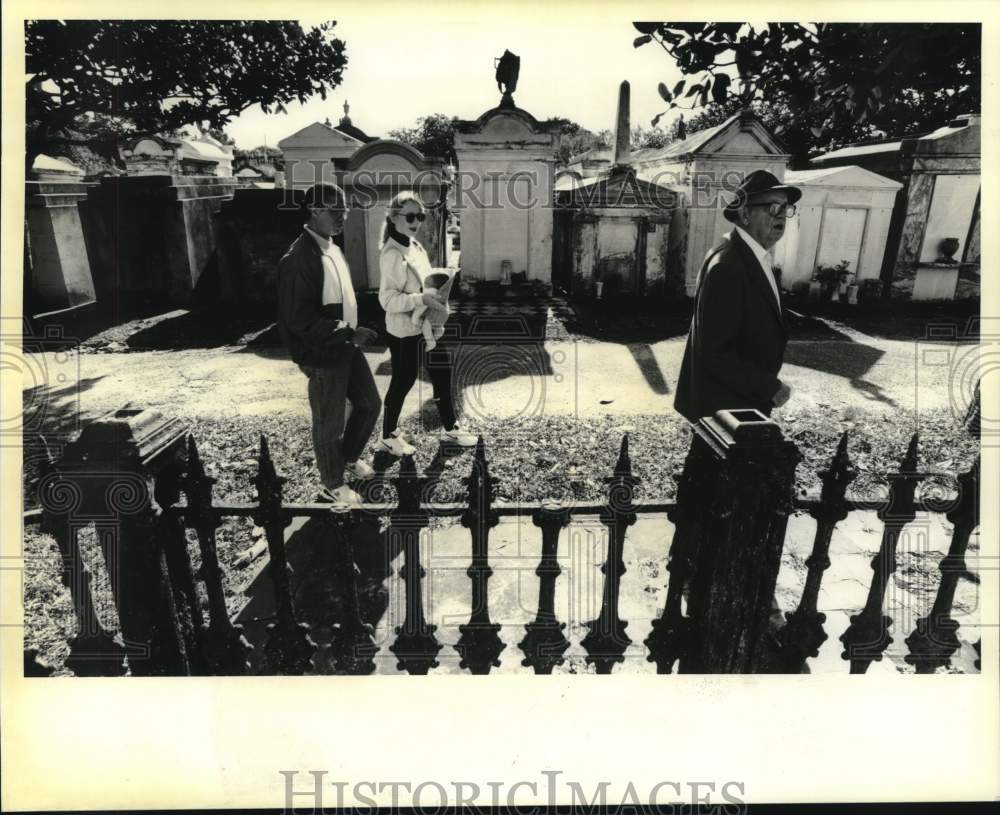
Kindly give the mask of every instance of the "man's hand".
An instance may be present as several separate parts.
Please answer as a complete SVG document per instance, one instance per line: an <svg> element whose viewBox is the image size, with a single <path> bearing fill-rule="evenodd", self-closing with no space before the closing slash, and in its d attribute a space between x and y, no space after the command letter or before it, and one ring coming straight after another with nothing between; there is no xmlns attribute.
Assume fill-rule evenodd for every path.
<svg viewBox="0 0 1000 815"><path fill-rule="evenodd" d="M424 292L422 295L422 301L425 306L432 308L444 309L445 305L444 302L439 298L435 292Z"/></svg>
<svg viewBox="0 0 1000 815"><path fill-rule="evenodd" d="M791 392L789 386L781 382L779 388L772 398L773 405L780 408L783 405L789 400Z"/></svg>
<svg viewBox="0 0 1000 815"><path fill-rule="evenodd" d="M355 328L352 340L357 347L364 347L376 341L378 334L371 329L359 326L360 327Z"/></svg>

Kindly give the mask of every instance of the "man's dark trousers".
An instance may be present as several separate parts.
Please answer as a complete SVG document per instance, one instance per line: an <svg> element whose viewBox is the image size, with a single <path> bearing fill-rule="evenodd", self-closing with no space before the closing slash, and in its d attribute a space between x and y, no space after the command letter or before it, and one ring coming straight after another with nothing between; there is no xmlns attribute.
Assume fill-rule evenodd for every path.
<svg viewBox="0 0 1000 815"><path fill-rule="evenodd" d="M317 466L324 486L332 490L343 484L344 463L358 460L377 422L382 405L370 367L361 350L349 345L342 353L336 355L335 362L329 366L319 367L303 365L298 366L309 377L308 394L312 417L312 434ZM345 426L346 401L350 401L352 409Z"/></svg>

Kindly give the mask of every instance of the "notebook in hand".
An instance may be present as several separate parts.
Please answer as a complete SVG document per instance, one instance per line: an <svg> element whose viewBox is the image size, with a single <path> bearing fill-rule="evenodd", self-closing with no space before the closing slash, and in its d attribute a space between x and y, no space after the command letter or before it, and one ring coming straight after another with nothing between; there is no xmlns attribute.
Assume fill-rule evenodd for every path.
<svg viewBox="0 0 1000 815"><path fill-rule="evenodd" d="M425 291L433 290L439 296L441 300L447 302L450 296L450 293L454 279L454 276L445 271L436 271L425 278L423 287Z"/></svg>

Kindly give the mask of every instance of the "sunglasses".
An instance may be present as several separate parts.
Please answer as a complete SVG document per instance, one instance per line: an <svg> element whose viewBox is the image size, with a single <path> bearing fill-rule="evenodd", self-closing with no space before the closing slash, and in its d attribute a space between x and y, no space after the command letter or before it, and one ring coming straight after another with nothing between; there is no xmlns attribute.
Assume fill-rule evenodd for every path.
<svg viewBox="0 0 1000 815"><path fill-rule="evenodd" d="M795 205L774 202L774 203L749 204L750 207L766 207L770 215L775 218L783 216L785 219L793 217L796 213L797 209Z"/></svg>
<svg viewBox="0 0 1000 815"><path fill-rule="evenodd" d="M412 213L407 213L403 216L408 224L412 224L415 220L419 223L423 223L427 216L423 213L414 213L410 212Z"/></svg>

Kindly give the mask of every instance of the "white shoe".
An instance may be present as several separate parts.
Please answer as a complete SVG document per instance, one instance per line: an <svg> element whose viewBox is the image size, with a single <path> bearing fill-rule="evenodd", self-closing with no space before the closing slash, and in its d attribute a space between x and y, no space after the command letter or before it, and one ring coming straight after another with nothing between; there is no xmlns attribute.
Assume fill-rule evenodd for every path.
<svg viewBox="0 0 1000 815"><path fill-rule="evenodd" d="M440 437L443 442L457 445L463 447L471 447L476 446L478 440L477 436L462 429L460 425L456 423L452 430L442 430Z"/></svg>
<svg viewBox="0 0 1000 815"><path fill-rule="evenodd" d="M361 506L363 503L361 496L356 492L346 485L342 485L332 490L324 486L320 492L320 500L327 501L337 504L344 504L357 506Z"/></svg>
<svg viewBox="0 0 1000 815"><path fill-rule="evenodd" d="M375 477L375 471L372 466L361 460L353 462L348 462L344 469L345 475L358 480L366 480Z"/></svg>
<svg viewBox="0 0 1000 815"><path fill-rule="evenodd" d="M394 456L399 457L416 454L416 448L404 440L398 428L390 437L382 438L377 445L377 449L387 452Z"/></svg>

